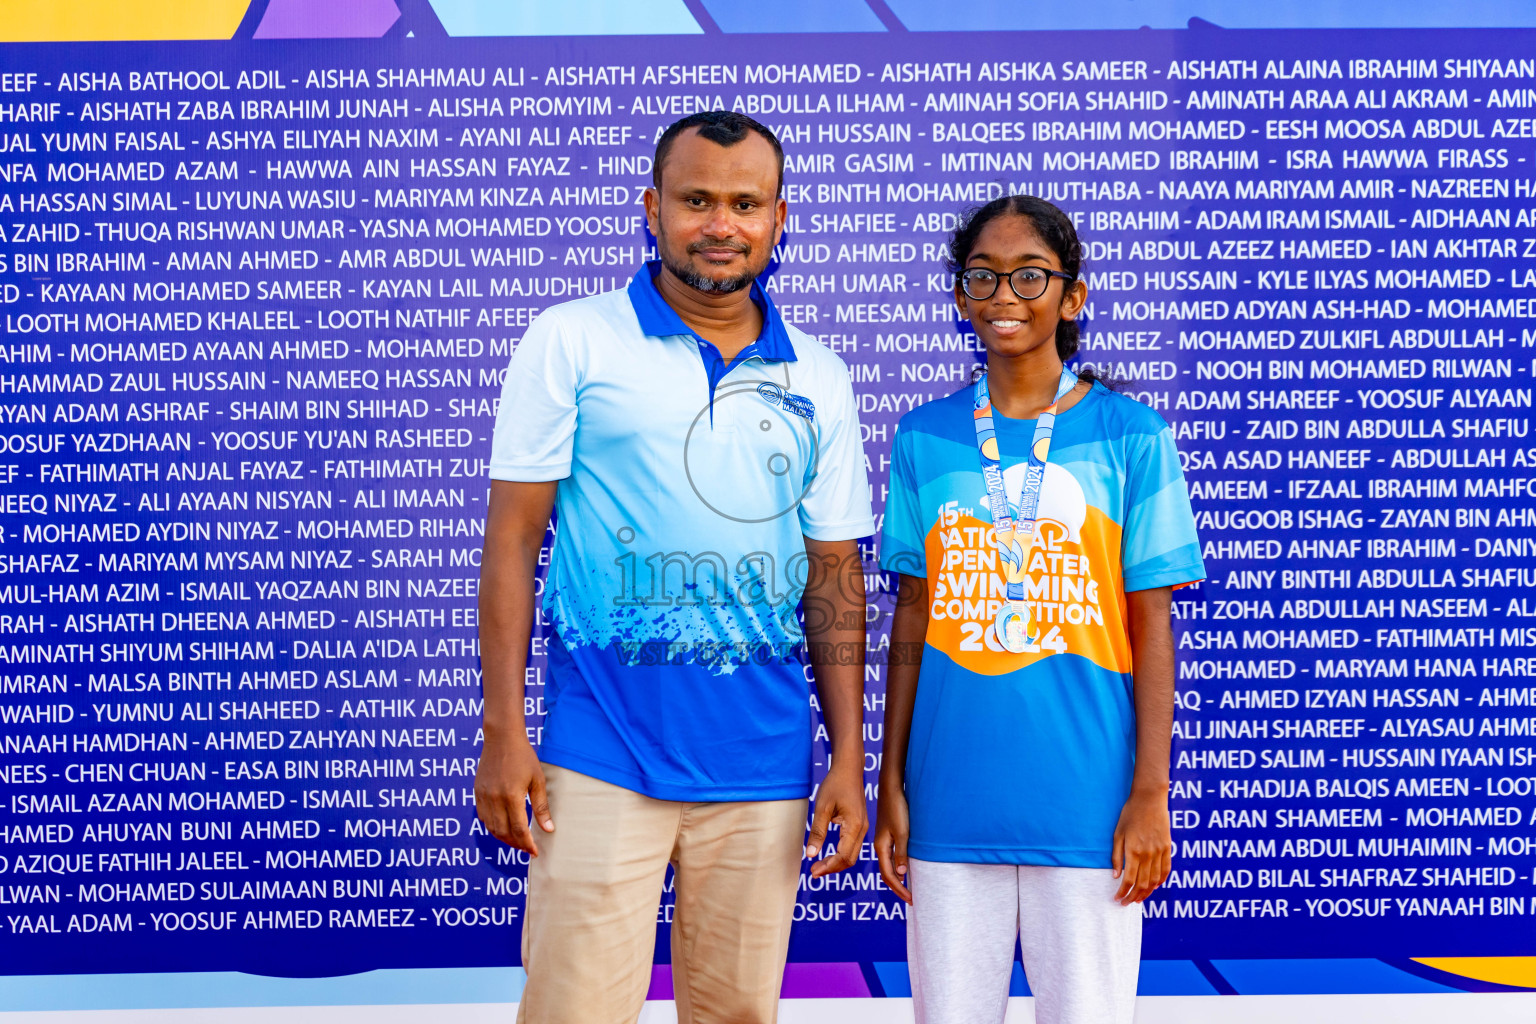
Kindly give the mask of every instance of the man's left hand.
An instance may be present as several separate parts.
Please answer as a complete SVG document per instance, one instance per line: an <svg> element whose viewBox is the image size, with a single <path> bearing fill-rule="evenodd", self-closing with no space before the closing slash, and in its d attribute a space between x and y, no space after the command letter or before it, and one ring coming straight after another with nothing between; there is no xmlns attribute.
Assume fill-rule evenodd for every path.
<svg viewBox="0 0 1536 1024"><path fill-rule="evenodd" d="M851 761L846 768L836 762L819 787L805 853L807 858L815 857L825 842L830 824L839 825L840 832L836 852L812 864L811 877L818 877L847 869L857 862L862 841L868 829L868 815L864 791L862 765L859 761Z"/></svg>

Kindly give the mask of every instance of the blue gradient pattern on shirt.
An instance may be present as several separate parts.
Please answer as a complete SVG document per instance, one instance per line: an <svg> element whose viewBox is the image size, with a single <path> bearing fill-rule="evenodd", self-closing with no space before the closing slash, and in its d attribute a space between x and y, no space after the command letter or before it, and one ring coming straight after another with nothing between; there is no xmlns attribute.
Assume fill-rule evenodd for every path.
<svg viewBox="0 0 1536 1024"><path fill-rule="evenodd" d="M867 536L874 530L851 389L842 359L783 321L759 287L752 294L764 314L763 334L728 365L659 298L650 267L640 269L629 288L554 307L529 328L509 371L490 474L499 479L557 479L557 531L543 602L559 640L551 644L542 758L664 800L778 799L808 795L811 776L811 720L796 609L805 581L805 536L830 540ZM781 399L782 392L804 397L816 412L809 418Z"/></svg>

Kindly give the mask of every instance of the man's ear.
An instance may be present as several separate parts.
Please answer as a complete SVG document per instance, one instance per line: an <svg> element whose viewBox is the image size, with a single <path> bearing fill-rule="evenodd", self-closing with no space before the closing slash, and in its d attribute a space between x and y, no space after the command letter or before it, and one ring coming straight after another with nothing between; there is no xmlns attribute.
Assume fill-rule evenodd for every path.
<svg viewBox="0 0 1536 1024"><path fill-rule="evenodd" d="M654 185L646 188L643 194L643 204L648 227L653 237L659 237L659 216L660 198L658 189Z"/></svg>

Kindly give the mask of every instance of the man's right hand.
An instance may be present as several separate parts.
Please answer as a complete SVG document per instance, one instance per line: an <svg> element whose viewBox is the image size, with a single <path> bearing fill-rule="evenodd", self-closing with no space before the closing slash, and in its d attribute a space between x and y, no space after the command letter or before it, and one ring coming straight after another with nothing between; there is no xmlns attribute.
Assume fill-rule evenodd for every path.
<svg viewBox="0 0 1536 1024"><path fill-rule="evenodd" d="M532 801L532 817L545 832L553 832L555 826L549 811L545 779L537 756L525 736L496 741L487 735L475 780L475 799L478 816L489 832L503 842L536 857L539 853L525 807L526 802Z"/></svg>

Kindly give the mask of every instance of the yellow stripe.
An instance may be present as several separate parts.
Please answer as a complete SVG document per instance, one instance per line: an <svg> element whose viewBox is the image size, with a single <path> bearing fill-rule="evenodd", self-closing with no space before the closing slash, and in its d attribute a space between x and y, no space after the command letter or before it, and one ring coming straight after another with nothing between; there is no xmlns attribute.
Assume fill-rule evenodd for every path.
<svg viewBox="0 0 1536 1024"><path fill-rule="evenodd" d="M1462 957L1458 958L1412 958L1417 962L1451 974L1497 984L1530 988L1536 988L1536 957Z"/></svg>
<svg viewBox="0 0 1536 1024"><path fill-rule="evenodd" d="M231 39L251 0L0 0L0 42L54 42Z"/></svg>

